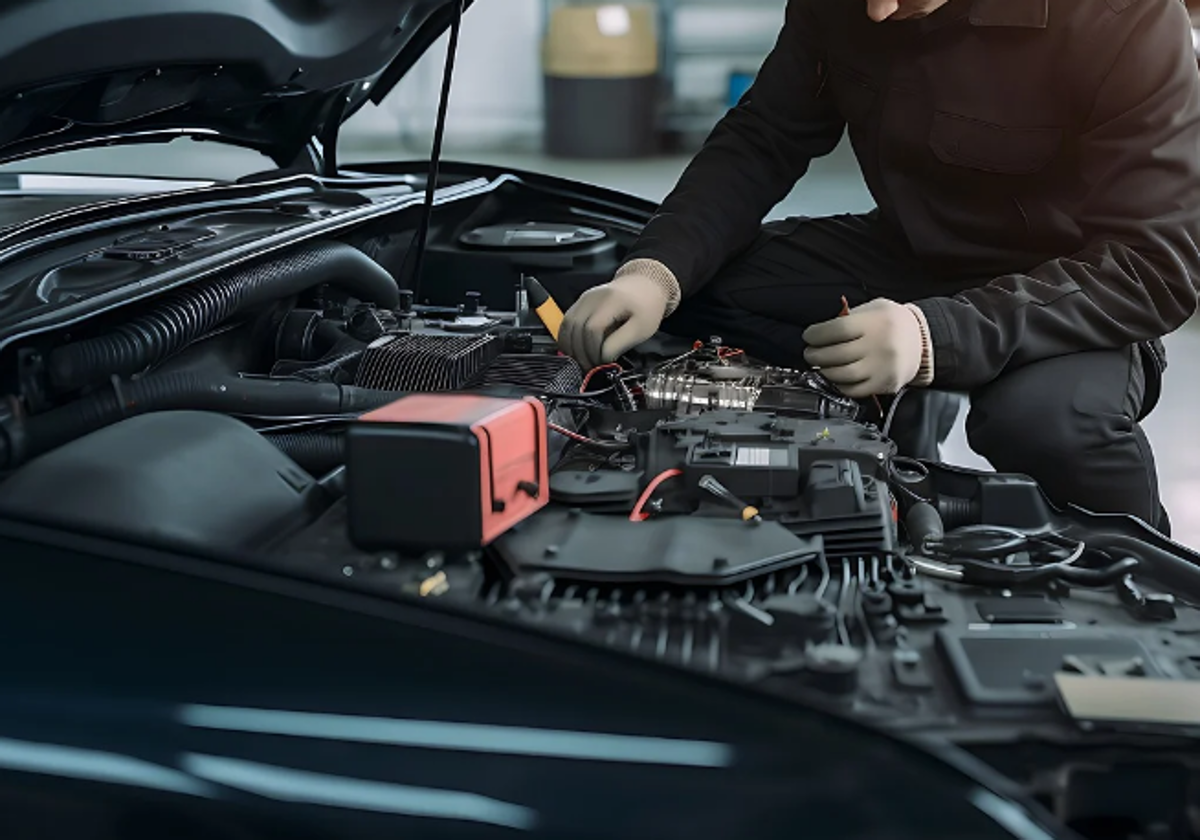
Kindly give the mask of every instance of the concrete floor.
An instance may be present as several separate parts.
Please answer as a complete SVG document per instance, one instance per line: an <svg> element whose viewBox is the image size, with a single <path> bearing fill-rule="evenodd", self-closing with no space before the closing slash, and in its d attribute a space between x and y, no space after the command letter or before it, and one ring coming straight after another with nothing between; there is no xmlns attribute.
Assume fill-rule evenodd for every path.
<svg viewBox="0 0 1200 840"><path fill-rule="evenodd" d="M1192 436L1200 411L1200 390L1195 390L1195 377L1186 372L1200 362L1200 318L1166 340L1171 363L1160 404L1145 425L1156 452L1164 501L1173 519L1176 540L1200 549L1200 447ZM97 150L65 156L56 161L0 167L0 171L30 170L175 175L187 177L235 177L262 167L265 163L255 155L227 150L207 144L192 144L181 149L157 148ZM546 172L659 200L671 189L688 160L684 156L620 162L559 160L533 153L511 152L453 153L448 158ZM772 217L862 211L873 206L851 155L845 145L828 158L816 162L798 188L772 213ZM353 146L351 142L343 153L344 160L425 159L428 150ZM986 462L970 450L964 432L965 409L942 455L948 461L965 466L987 467Z"/></svg>

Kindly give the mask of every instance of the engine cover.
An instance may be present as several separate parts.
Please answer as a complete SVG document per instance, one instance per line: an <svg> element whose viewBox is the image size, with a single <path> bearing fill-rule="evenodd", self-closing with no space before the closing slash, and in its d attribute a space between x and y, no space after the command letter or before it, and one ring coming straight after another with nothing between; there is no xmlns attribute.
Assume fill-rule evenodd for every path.
<svg viewBox="0 0 1200 840"><path fill-rule="evenodd" d="M895 445L872 427L848 420L787 417L772 412L711 411L662 423L648 439L647 474L656 475L670 469L682 472L665 510L710 510L723 504L702 487L702 480L709 476L734 495L758 507L765 518L776 520L799 535L824 537L826 553L837 556L890 550L894 533L890 497L886 483L890 463L897 451Z"/></svg>
<svg viewBox="0 0 1200 840"><path fill-rule="evenodd" d="M757 499L786 499L798 497L818 463L848 462L863 475L885 480L890 459L896 455L896 446L871 427L847 420L821 420L783 416L778 413L722 410L660 423L650 441L650 471L681 468L688 477L697 480L704 474L711 474L736 495Z"/></svg>
<svg viewBox="0 0 1200 840"><path fill-rule="evenodd" d="M497 553L515 575L550 571L561 579L594 583L666 582L700 587L721 586L789 568L819 555L824 558L885 556L895 549L896 532L891 499L885 480L896 447L871 427L847 420L785 417L775 413L721 410L664 421L640 437L639 470L634 473L581 470L556 474L552 488L571 487L571 505L554 504L496 543ZM630 504L614 503L617 477L628 480L632 496L656 476L671 476L659 486L656 515L642 522L631 517ZM760 510L763 522L749 526L727 502L710 492L713 478L724 489Z"/></svg>

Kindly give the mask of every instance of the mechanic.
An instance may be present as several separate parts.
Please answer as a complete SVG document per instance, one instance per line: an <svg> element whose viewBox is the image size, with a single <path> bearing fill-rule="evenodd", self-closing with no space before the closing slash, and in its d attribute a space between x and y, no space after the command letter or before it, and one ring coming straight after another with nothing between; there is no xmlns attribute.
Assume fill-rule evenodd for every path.
<svg viewBox="0 0 1200 840"><path fill-rule="evenodd" d="M1156 401L1166 361L1160 338L1184 324L1196 309L1200 256L1200 82L1187 11L1181 0L864 0L804 0L789 0L783 31L749 92L718 124L610 282L585 292L567 312L559 338L561 349L589 366L615 359L660 330L688 338L716 336L773 365L815 365L849 396L861 398L914 389L970 394L969 443L999 471L1029 474L1056 503L1133 515L1167 530L1151 448L1139 424ZM867 214L761 223L818 158L833 151L847 128L860 167L877 207ZM854 308L841 317L843 295Z"/></svg>

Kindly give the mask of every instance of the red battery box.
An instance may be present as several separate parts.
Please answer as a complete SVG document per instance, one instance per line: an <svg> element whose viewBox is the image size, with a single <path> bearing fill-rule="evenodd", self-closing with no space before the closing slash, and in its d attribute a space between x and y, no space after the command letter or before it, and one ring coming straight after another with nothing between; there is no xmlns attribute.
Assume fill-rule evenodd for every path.
<svg viewBox="0 0 1200 840"><path fill-rule="evenodd" d="M346 487L350 538L360 548L410 550L481 548L545 506L549 499L549 477L546 409L537 399L513 400L466 394L422 394L409 396L360 417L347 431Z"/></svg>

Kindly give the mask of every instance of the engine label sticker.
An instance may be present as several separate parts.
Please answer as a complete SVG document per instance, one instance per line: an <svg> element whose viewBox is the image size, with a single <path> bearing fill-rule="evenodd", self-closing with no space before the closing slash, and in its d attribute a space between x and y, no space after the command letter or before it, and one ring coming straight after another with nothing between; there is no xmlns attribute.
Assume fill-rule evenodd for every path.
<svg viewBox="0 0 1200 840"><path fill-rule="evenodd" d="M786 467L788 463L787 451L777 447L749 447L737 446L734 462L736 466L745 467Z"/></svg>

